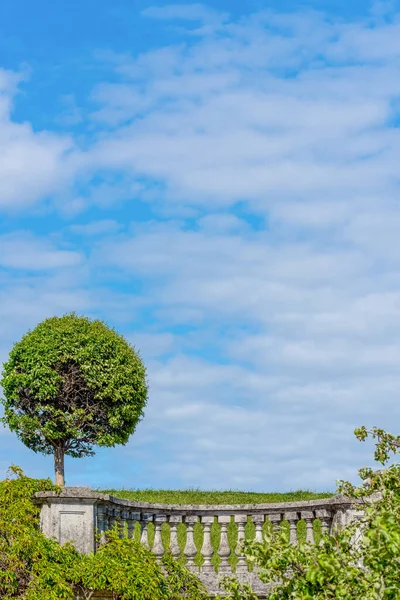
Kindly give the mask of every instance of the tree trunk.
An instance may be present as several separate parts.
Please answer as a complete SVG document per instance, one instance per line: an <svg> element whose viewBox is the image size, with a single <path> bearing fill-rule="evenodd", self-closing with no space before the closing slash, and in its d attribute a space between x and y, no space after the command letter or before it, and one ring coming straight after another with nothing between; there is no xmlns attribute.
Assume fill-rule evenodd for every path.
<svg viewBox="0 0 400 600"><path fill-rule="evenodd" d="M64 445L55 447L54 455L55 475L55 484L59 486L65 486L64 471Z"/></svg>

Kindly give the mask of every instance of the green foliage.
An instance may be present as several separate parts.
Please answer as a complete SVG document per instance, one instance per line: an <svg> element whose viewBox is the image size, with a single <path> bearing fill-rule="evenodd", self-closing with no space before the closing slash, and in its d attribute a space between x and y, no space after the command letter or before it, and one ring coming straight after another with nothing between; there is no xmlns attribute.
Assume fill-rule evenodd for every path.
<svg viewBox="0 0 400 600"><path fill-rule="evenodd" d="M322 536L319 544L311 544L302 539L297 547L290 544L286 532L269 529L264 535L264 543L244 541L244 550L246 558L261 569L260 578L263 582L274 584L269 600L327 600L331 599L400 600L400 464L394 464L383 470L374 472L371 468L360 469L359 473L364 482L363 487L356 487L347 482L339 482L338 492L352 498L362 498L364 514L359 522L354 522L333 533ZM387 433L383 429L374 428L370 431L363 427L354 431L357 438L363 441L370 435L377 440L374 458L382 464L387 463L391 455L399 452L400 438ZM246 589L230 578L225 578L224 586L232 600L253 600L250 588Z"/></svg>
<svg viewBox="0 0 400 600"><path fill-rule="evenodd" d="M30 600L72 600L77 597L88 600L94 590L113 592L114 600L205 600L209 597L198 579L169 555L165 556L162 566L157 563L155 556L136 541L120 535L117 529L109 532L107 541L94 555L79 555L71 545L60 546L56 541L46 539L39 530L39 511L32 501L33 494L38 491L57 489L49 480L36 480L28 478L16 466L11 469L14 476L0 482L0 599L5 600L19 599Z"/></svg>
<svg viewBox="0 0 400 600"><path fill-rule="evenodd" d="M60 564L68 565L75 560L76 552L69 546L61 547L54 542L45 538L41 533L38 526L39 516L39 510L32 502L31 498L35 492L56 489L50 480L36 480L25 477L20 469L13 467L10 471L18 477L0 482L0 597L4 600L15 598L24 598L31 600L39 599L39 594L46 587L57 590L58 596L43 595L43 599L57 598L72 598L71 587L67 585L59 573ZM47 580L46 586L41 575L43 571Z"/></svg>
<svg viewBox="0 0 400 600"><path fill-rule="evenodd" d="M168 553L163 559L161 567L158 563L155 556L140 543L125 536L121 537L119 530L115 529L108 534L108 542L100 547L96 554L87 556L81 555L76 563L73 570L68 570L69 579L73 582L75 592L83 599L89 590L102 590L112 591L116 598L123 600L179 600L184 598L194 600L206 600L207 594L205 589L197 578L184 567L178 563Z"/></svg>
<svg viewBox="0 0 400 600"><path fill-rule="evenodd" d="M81 556L69 545L61 546L54 541L45 539L38 529L38 510L31 501L32 493L46 489L55 489L48 480L32 480L24 476L18 468L12 470L17 477L0 482L0 597L5 600L20 598L27 600L39 600L72 599L77 595L88 600L94 589L113 591L115 600L206 600L207 593L199 581L168 553L164 558L162 567L157 562L154 556L135 539L120 536L117 529L109 533L107 542L95 555ZM302 533L298 546L290 545L286 527L277 532L267 524L264 529L264 544L251 541L252 535L247 535L244 547L247 560L261 569L260 579L273 585L269 600L349 600L355 598L366 600L400 600L400 464L393 464L383 470L360 469L359 473L364 482L362 487L353 486L347 482L339 482L338 493L355 498L363 498L364 515L361 520L329 535L319 536L315 545L307 543ZM400 437L393 436L378 428L360 428L354 432L362 442L370 435L377 440L375 458L385 466L392 454L399 452ZM257 600L249 586L241 586L236 579L226 578L224 584L229 600Z"/></svg>
<svg viewBox="0 0 400 600"><path fill-rule="evenodd" d="M201 504L211 505L226 504L249 504L300 501L331 497L333 494L328 492L318 493L307 491L295 491L284 493L270 493L244 492L231 490L225 491L203 491L195 489L185 490L163 490L143 489L131 490L125 489L123 490L102 490L102 493L110 494L115 497L152 503L177 504L186 504L190 505ZM232 516L228 529L228 542L232 551L228 561L234 570L238 560L235 551L237 540L237 527ZM221 559L218 553L220 535L219 528L216 518L211 528L211 541L214 551L212 563L217 570ZM204 560L200 553L203 537L203 532L200 523L196 523L194 527L194 541L198 551L194 561L196 565L201 566ZM182 523L177 527L178 540L181 550L180 562L186 562L183 553L186 536L186 526ZM255 537L255 528L249 516L245 529L246 539L250 541ZM169 526L165 524L162 528L162 540L165 548L169 546ZM298 527L298 534L301 539L306 537L305 522L299 522ZM317 540L320 534L320 523L318 519L314 524L314 534ZM154 531L154 527L151 522L148 527L149 541L152 545ZM140 528L137 523L135 534L136 539L140 540ZM268 520L264 525L263 530L267 531L269 526Z"/></svg>
<svg viewBox="0 0 400 600"><path fill-rule="evenodd" d="M153 503L176 504L204 504L208 505L227 504L254 504L286 502L292 502L328 498L334 495L332 492L324 492L318 493L305 490L291 491L284 493L275 493L249 492L230 490L224 491L205 491L197 489L179 490L132 489L126 489L118 490L110 489L108 490L98 490L113 496L129 500L148 502Z"/></svg>
<svg viewBox="0 0 400 600"><path fill-rule="evenodd" d="M56 447L60 447L63 453L76 457L80 457L93 454L93 445L112 446L126 443L143 414L143 409L147 400L147 386L145 368L137 352L118 334L100 321L77 316L73 313L59 318L55 317L45 320L15 344L4 367L1 383L4 391L5 416L2 420L32 450L46 454L53 453Z"/></svg>

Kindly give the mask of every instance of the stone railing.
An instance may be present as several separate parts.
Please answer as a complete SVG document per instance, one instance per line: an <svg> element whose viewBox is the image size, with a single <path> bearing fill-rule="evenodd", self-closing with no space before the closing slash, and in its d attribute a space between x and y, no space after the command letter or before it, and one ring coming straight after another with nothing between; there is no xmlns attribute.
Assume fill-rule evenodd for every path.
<svg viewBox="0 0 400 600"><path fill-rule="evenodd" d="M256 571L251 571L239 548L240 541L245 538L245 527L253 528L253 540L262 541L263 527L287 527L291 542L296 545L301 527L306 540L314 544L319 534L332 531L335 526L340 527L361 516L362 511L356 509L354 500L339 496L326 499L270 504L224 505L171 505L122 500L109 495L95 492L88 488L71 488L65 487L59 495L54 492L41 492L36 494L35 502L41 506L41 529L45 535L57 539L61 544L72 540L77 550L83 553L95 552L97 548L105 539L105 533L116 524L131 537L135 536L160 559L164 553L165 529L167 529L168 546L174 557L184 556L188 566L205 584L211 596L220 592L219 581L224 575L234 575L242 582L249 583L260 598L266 598L269 588L259 580ZM194 527L202 529L200 547L195 545ZM212 544L212 530L219 541L216 546ZM219 561L218 570L214 567ZM232 542L232 530L235 536Z"/></svg>

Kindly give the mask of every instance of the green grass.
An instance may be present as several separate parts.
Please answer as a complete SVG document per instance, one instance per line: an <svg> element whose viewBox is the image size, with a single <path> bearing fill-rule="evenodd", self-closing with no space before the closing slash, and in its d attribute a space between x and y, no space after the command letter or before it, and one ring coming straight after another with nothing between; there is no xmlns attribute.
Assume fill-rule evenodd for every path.
<svg viewBox="0 0 400 600"><path fill-rule="evenodd" d="M153 503L176 504L254 504L310 500L328 498L334 495L332 492L325 492L317 493L309 491L292 491L284 493L274 493L246 492L230 490L226 491L204 491L196 489L182 490L124 489L119 490L111 489L106 490L98 490L103 493L107 493L119 498Z"/></svg>
<svg viewBox="0 0 400 600"><path fill-rule="evenodd" d="M317 493L309 491L295 491L284 493L272 493L244 492L231 490L227 491L202 491L197 489L183 490L155 490L151 489L133 490L124 489L120 490L111 489L100 491L119 498L153 503L176 504L255 504L296 501L319 499L332 497L334 494L330 492ZM238 560L234 552L237 541L237 526L232 515L228 530L228 538L231 550L229 561L234 571ZM211 528L211 540L214 550L212 561L217 570L220 560L217 551L219 546L220 536L220 528L216 519ZM194 540L198 550L195 563L200 566L204 560L200 553L203 541L203 531L200 523L196 523L194 527ZM181 550L180 560L184 563L185 559L183 552L186 539L186 527L182 522L178 527L178 539ZM162 541L165 549L169 547L170 536L169 527L166 522L162 527ZM245 529L246 539L250 540L254 538L255 532L255 527L249 516ZM297 528L299 541L305 539L306 530L304 521L299 521ZM315 542L318 543L321 535L321 523L317 519L314 523L314 532ZM150 547L152 547L154 538L154 526L151 522L148 527L148 532ZM140 526L136 522L135 531L135 539L140 540ZM281 526L289 534L288 522L283 522ZM263 527L264 532L271 526L268 519Z"/></svg>

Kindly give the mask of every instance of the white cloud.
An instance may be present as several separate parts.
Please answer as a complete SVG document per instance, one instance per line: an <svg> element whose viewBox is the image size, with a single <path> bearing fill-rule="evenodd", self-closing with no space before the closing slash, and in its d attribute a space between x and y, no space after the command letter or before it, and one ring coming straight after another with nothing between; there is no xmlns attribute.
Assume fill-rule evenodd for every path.
<svg viewBox="0 0 400 600"><path fill-rule="evenodd" d="M357 441L351 438L351 429L358 425L357 412L362 411L364 421L370 423L380 411L374 404L373 391L368 392L368 383L355 379L345 389L304 388L298 381L289 386L286 380L269 382L269 375L263 375L267 385L252 389L248 400L242 395L241 406L235 405L233 398L238 398L238 384L247 389L250 372L236 366L218 367L202 361L181 357L162 363L150 363L151 401L137 435L124 452L133 457L147 435L153 434L152 444L157 440L158 455L164 458L150 465L151 478L167 486L171 478L185 486L200 486L206 489L236 488L268 491L298 489L334 489L335 479L349 478L355 481L357 468L365 461L365 448L360 448ZM360 397L360 406L350 402L355 396ZM288 398L281 398L281 389L286 389ZM365 405L372 411L366 411L361 404L361 395ZM258 399L256 406L251 400L257 393ZM385 424L389 425L390 418L385 418Z"/></svg>
<svg viewBox="0 0 400 600"><path fill-rule="evenodd" d="M141 12L142 16L149 18L173 22L176 28L176 22L194 23L199 26L193 29L177 29L182 34L188 34L201 36L213 34L220 29L224 22L228 21L229 17L228 13L222 13L212 9L204 4L196 3L190 4L173 4L161 6L153 6L146 9Z"/></svg>
<svg viewBox="0 0 400 600"><path fill-rule="evenodd" d="M250 201L257 212L265 214L283 201L300 201L314 212L324 213L324 199L331 213L340 196L358 197L396 194L398 161L400 157L397 128L390 126L400 89L395 58L388 48L378 68L374 59L364 54L365 39L373 46L377 34L396 43L397 35L393 25L379 24L372 28L364 21L351 26L351 40L363 64L354 64L352 49L348 47L349 26L311 13L284 15L267 12L225 26L224 35L204 39L191 46L176 46L147 53L135 59L122 58L117 70L127 77L119 84L103 84L95 97L100 106L95 116L120 127L105 135L92 150L92 162L109 168L122 169L134 177L154 178L165 186L169 203L179 202L203 207L230 206L239 201Z"/></svg>
<svg viewBox="0 0 400 600"><path fill-rule="evenodd" d="M244 233L249 231L249 225L243 220L232 214L222 213L213 213L200 218L197 221L199 227L209 232L215 233L234 232L241 231Z"/></svg>
<svg viewBox="0 0 400 600"><path fill-rule="evenodd" d="M155 6L144 9L141 13L143 16L155 19L160 19L171 20L179 19L192 21L193 20L208 20L211 16L221 18L220 14L208 8L204 5L199 3L195 3L191 4L173 4L161 6Z"/></svg>
<svg viewBox="0 0 400 600"><path fill-rule="evenodd" d="M110 317L142 351L149 369L151 393L146 416L128 447L113 450L114 464L121 465L120 484L131 481L160 487L171 483L209 487L253 487L266 490L333 488L335 478L353 477L358 467L370 460L370 448L353 440L351 430L362 423L396 429L399 422L400 291L398 166L400 155L398 128L399 67L398 17L379 18L346 23L309 12L282 14L267 11L212 27L173 45L136 56L109 55L120 82L103 82L92 92L95 143L86 140L87 152L72 163L107 176L76 200L109 210L109 218L70 227L70 233L95 237L88 262L79 263L74 251L36 241L8 266L29 268L40 263L52 270L52 277L40 273L36 285L22 273L20 284L6 287L0 313L10 339L22 313L21 329L52 312L75 308ZM176 6L147 10L153 18L204 18L204 7ZM136 198L149 202L152 216L160 211L162 222L136 220ZM123 228L114 222L113 208L127 202ZM120 284L124 292L109 291ZM38 134L26 129L36 142Z"/></svg>
<svg viewBox="0 0 400 600"><path fill-rule="evenodd" d="M134 335L130 336L129 341L140 350L141 354L146 357L146 361L149 360L160 357L161 355L176 351L176 342L180 343L172 333L152 333L148 332L144 333L140 333L136 332Z"/></svg>
<svg viewBox="0 0 400 600"><path fill-rule="evenodd" d="M0 70L0 154L1 158L0 165L0 209L14 210L31 205L58 190L60 185L67 182L72 177L67 159L74 147L71 138L44 131L36 132L29 123L20 123L12 120L12 99L16 92L19 79L15 74Z"/></svg>
<svg viewBox="0 0 400 600"><path fill-rule="evenodd" d="M361 424L378 424L392 430L399 417L397 398L399 392L400 274L398 262L381 247L379 270L373 262L378 242L372 233L368 242L343 225L343 214L355 228L358 218L351 203L339 201L339 216L332 208L332 223L317 216L306 239L296 237L304 224L298 214L288 217L284 236L277 225L257 232L245 227L230 230L235 219L226 218L227 227L215 227L211 214L200 220L198 231L183 231L177 222L136 226L133 231L106 244L94 259L127 275L140 276L147 284L147 304L158 323L188 327L188 332L175 335L173 340L153 334L144 355L150 366L151 393L149 407L131 452L152 431L158 432L164 460L151 470L153 479L167 482L172 476L185 485L219 488L223 472L223 486L263 489L333 489L335 480L350 477L355 482L357 467L370 460L370 447L358 448L351 431ZM196 468L187 470L181 454ZM240 460L246 465L243 477L239 470Z"/></svg>
<svg viewBox="0 0 400 600"><path fill-rule="evenodd" d="M121 225L112 219L103 219L103 220L91 222L84 224L77 224L70 226L70 230L74 233L85 237L98 236L102 236L114 233L121 229Z"/></svg>
<svg viewBox="0 0 400 600"><path fill-rule="evenodd" d="M21 269L31 271L42 271L74 266L79 264L82 259L81 255L75 251L57 249L50 241L36 238L30 234L25 232L21 232L0 236L0 266L15 269Z"/></svg>
<svg viewBox="0 0 400 600"><path fill-rule="evenodd" d="M351 214L351 208L348 203L339 200L328 202L288 202L282 201L276 204L271 208L270 215L275 220L274 225L276 225L276 221L282 221L290 225L316 229L316 230L334 226L343 225Z"/></svg>
<svg viewBox="0 0 400 600"><path fill-rule="evenodd" d="M7 344L6 349L8 353L11 348L11 344L24 334L26 330L36 326L42 320L54 315L60 315L73 311L88 313L92 306L92 300L89 294L77 284L73 285L68 280L64 281L60 280L53 282L48 279L35 278L23 281L9 282L7 286L3 284L0 296L0 316L2 327L3 344Z"/></svg>

